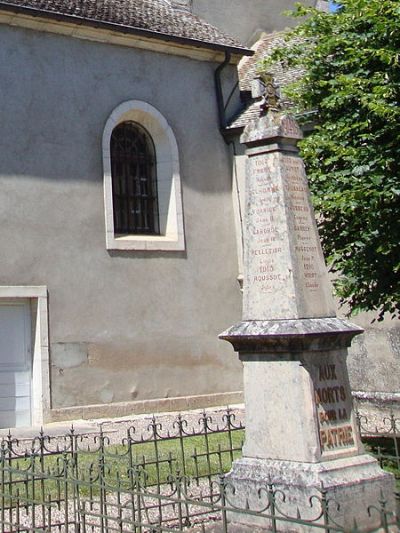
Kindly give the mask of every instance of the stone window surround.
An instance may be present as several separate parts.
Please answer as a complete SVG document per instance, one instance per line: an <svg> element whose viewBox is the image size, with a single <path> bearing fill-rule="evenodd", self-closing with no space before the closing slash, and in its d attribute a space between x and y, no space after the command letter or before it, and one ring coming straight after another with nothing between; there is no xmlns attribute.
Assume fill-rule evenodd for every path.
<svg viewBox="0 0 400 533"><path fill-rule="evenodd" d="M116 250L181 251L185 249L181 185L178 149L175 137L171 128L160 112L148 103L137 100L130 100L118 105L111 114L107 121L104 130L103 139L104 200L105 206L106 246L107 250ZM110 148L110 140L113 129L123 121L133 121L141 125L148 131L154 142L156 153L157 183L159 206L160 230L161 235L139 235L135 234L120 236L115 236L114 229Z"/></svg>
<svg viewBox="0 0 400 533"><path fill-rule="evenodd" d="M31 426L40 425L48 421L50 410L50 387L49 364L48 309L48 294L46 286L0 286L0 303L3 302L15 301L19 299L29 300L30 304L32 335L32 381L31 404Z"/></svg>

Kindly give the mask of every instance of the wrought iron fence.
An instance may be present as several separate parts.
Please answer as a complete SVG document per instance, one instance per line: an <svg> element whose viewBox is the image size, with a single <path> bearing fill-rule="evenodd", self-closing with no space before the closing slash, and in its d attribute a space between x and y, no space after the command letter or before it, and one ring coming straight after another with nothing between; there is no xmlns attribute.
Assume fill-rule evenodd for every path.
<svg viewBox="0 0 400 533"><path fill-rule="evenodd" d="M392 412L381 418L371 417L357 410L356 415L357 424L366 450L371 452L375 456L379 462L381 467L393 473L396 479L398 487L400 491L400 420Z"/></svg>
<svg viewBox="0 0 400 533"><path fill-rule="evenodd" d="M307 515L289 514L285 505L286 495L271 483L259 486L251 502L239 505L235 495L235 490L224 475L230 468L232 461L240 455L244 429L243 423L229 408L220 415L201 414L198 418L178 416L168 426L153 417L147 425L125 422L115 429L115 425L102 424L98 434L77 434L73 429L62 438L41 434L29 441L19 441L10 434L0 444L0 523L2 533L42 532L107 533L115 532L156 533L189 530L194 532L219 531L226 533L235 531L235 518L240 514L267 524L271 531L350 531L335 519L336 503L328 498L324 489L316 490L309 502ZM357 420L371 450L376 453L383 467L399 475L399 421L395 417L382 421L384 425L365 432L366 418L358 412ZM371 516L371 531L395 531L400 529L400 524L382 496L374 506L364 511ZM355 523L351 531L359 531Z"/></svg>

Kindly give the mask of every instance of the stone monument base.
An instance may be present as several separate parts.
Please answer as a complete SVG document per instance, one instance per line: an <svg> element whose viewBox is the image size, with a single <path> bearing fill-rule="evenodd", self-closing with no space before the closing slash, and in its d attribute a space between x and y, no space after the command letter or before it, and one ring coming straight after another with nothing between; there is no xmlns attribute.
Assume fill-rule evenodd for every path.
<svg viewBox="0 0 400 533"><path fill-rule="evenodd" d="M268 483L270 483L269 490L274 492L273 502L276 516L303 520L323 525L329 516L330 524L351 531L356 521L359 531L371 530L380 526L382 521L381 502L386 499L387 520L393 519L395 509L393 476L380 468L376 460L371 455L363 454L350 457L315 463L247 458L242 458L234 462L231 472L226 477L226 489L227 505L255 511L263 511L266 516L271 515L271 503L266 510L271 493L268 496ZM273 520L260 516L231 512L229 516L230 521L237 524L237 531L246 530L246 526L258 531L271 531ZM284 532L299 531L304 532L319 531L316 527L309 526L305 523L296 523L286 520L276 520L276 530ZM324 517L324 509L328 508Z"/></svg>

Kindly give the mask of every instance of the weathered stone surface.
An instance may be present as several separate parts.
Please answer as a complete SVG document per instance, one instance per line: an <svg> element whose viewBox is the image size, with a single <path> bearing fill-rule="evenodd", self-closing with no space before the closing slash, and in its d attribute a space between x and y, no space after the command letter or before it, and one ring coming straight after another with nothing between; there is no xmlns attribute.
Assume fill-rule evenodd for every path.
<svg viewBox="0 0 400 533"><path fill-rule="evenodd" d="M349 532L353 527L356 520L360 530L380 526L380 517L378 512L368 514L368 505L372 502L379 505L379 500L383 497L387 500L388 509L394 508L393 485L392 475L382 471L374 458L363 454L356 457L339 459L326 462L311 464L285 461L262 460L255 458L244 458L235 462L227 480L227 503L245 509L260 510L267 505L267 483L273 484L273 489L278 491L275 497L277 516L285 515L296 519L298 511L302 519L323 524L323 517L319 516L321 512L321 490L325 490L328 503L328 513L331 521ZM269 530L271 526L271 521L260 516L250 516L246 514L229 513L230 520ZM277 521L277 531L301 531L302 533L315 531L315 527ZM230 486L235 488L235 493L230 492ZM259 493L261 487L265 488ZM285 499L281 496L285 493ZM265 514L271 511L266 510Z"/></svg>
<svg viewBox="0 0 400 533"><path fill-rule="evenodd" d="M262 356L258 359L252 358L244 362L244 383L246 414L246 438L242 454L246 457L254 457L267 459L296 461L300 463L315 463L323 460L359 454L362 450L352 408L352 400L346 365L346 350L320 352L317 356L311 352L297 353L293 358L287 357L266 361Z"/></svg>
<svg viewBox="0 0 400 533"><path fill-rule="evenodd" d="M294 144L303 138L302 132L295 119L289 115L284 115L277 113L269 113L250 123L246 128L241 138L241 142L245 144L250 148L260 145L263 147L274 142L281 142L285 145L290 144Z"/></svg>
<svg viewBox="0 0 400 533"><path fill-rule="evenodd" d="M268 320L262 321L250 320L241 322L218 335L222 339L231 342L236 351L240 351L242 358L252 353L263 353L292 352L308 350L315 351L330 349L337 349L350 346L353 336L363 333L362 329L342 319L334 318L283 320Z"/></svg>
<svg viewBox="0 0 400 533"><path fill-rule="evenodd" d="M243 320L293 319L335 316L335 308L318 235L303 163L297 153L296 142L303 136L295 121L289 117L279 114L269 114L250 126L241 137L248 147L248 158L246 192L246 220L245 227Z"/></svg>

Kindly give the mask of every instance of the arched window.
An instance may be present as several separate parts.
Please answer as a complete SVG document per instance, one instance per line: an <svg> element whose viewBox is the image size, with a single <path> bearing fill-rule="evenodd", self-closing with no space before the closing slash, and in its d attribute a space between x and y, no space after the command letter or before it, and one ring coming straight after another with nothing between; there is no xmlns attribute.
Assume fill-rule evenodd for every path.
<svg viewBox="0 0 400 533"><path fill-rule="evenodd" d="M110 143L114 230L116 235L138 234L143 235L159 235L159 223L155 148L152 139L146 129L132 121L126 121L115 127L112 133Z"/></svg>
<svg viewBox="0 0 400 533"><path fill-rule="evenodd" d="M130 100L117 106L106 121L103 138L104 197L105 207L106 249L114 250L183 251L185 246L182 198L178 148L174 133L166 120L159 111L149 104L138 100Z"/></svg>

